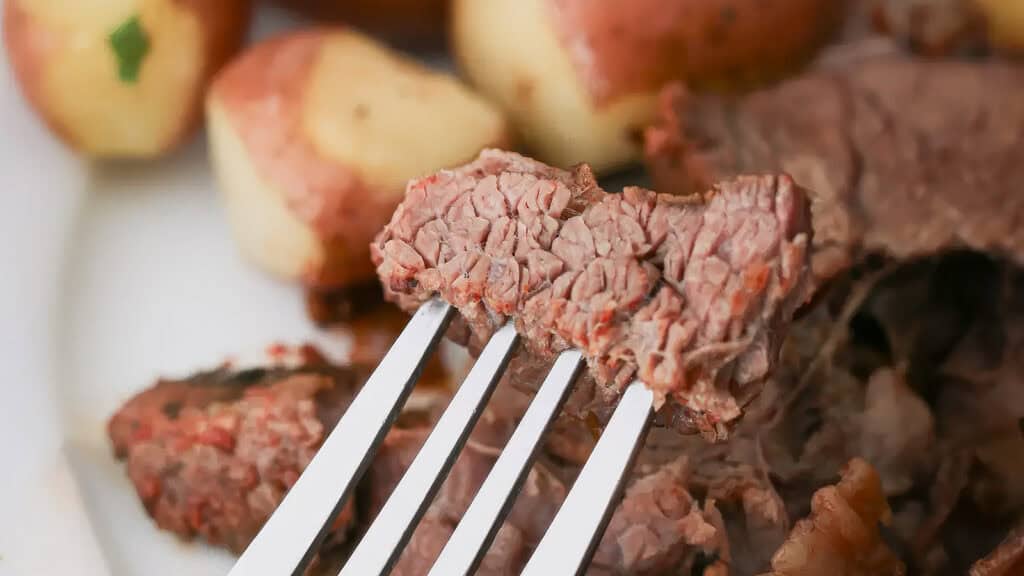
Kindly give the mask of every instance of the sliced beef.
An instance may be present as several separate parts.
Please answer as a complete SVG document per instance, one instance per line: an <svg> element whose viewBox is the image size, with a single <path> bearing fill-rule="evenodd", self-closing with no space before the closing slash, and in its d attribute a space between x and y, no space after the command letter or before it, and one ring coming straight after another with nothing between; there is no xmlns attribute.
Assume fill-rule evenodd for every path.
<svg viewBox="0 0 1024 576"><path fill-rule="evenodd" d="M552 168L512 153L485 150L475 162L409 183L406 198L371 248L387 297L410 310L437 294L458 308L473 337L480 343L511 317L536 362L542 362L571 346L585 352L593 379L612 396L634 378L642 380L662 399L671 399L681 410L680 424L720 439L767 378L792 311L804 301L805 251L809 240L804 193L785 176L744 177L720 183L704 193L681 198L629 187L621 194L608 194L599 188L585 164L570 172Z"/></svg>
<svg viewBox="0 0 1024 576"><path fill-rule="evenodd" d="M125 461L128 474L142 502L158 526L188 540L196 537L241 553L296 480L345 409L363 378L360 371L318 363L289 368L236 370L226 367L180 380L163 380L129 400L111 419L107 428L116 454ZM352 523L354 509L350 503L335 523L334 542L343 538Z"/></svg>
<svg viewBox="0 0 1024 576"><path fill-rule="evenodd" d="M876 576L905 574L905 567L880 538L879 523L890 521L891 512L882 491L879 477L867 462L855 458L847 464L842 473L842 477L836 485L824 487L816 491L811 501L811 515L796 524L788 538L772 559L771 572L772 576L867 575Z"/></svg>
<svg viewBox="0 0 1024 576"><path fill-rule="evenodd" d="M660 120L646 132L646 153L653 178L659 190L687 194L735 174L780 171L791 174L798 185L812 190L813 266L817 279L830 278L866 251L904 258L926 255L957 246L1006 255L1024 263L1024 229L1017 224L1024 214L1024 200L1016 184L1024 179L1024 99L1017 97L1024 89L1024 68L1001 62L928 61L895 55L874 58L860 58L837 67L820 68L779 85L733 100L711 96L694 96L677 86L663 92Z"/></svg>

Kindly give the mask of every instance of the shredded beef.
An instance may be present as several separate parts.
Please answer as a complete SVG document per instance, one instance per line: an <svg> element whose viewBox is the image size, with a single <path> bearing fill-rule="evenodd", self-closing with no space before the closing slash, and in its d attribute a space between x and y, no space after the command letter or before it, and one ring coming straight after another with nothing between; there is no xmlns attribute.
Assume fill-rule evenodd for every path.
<svg viewBox="0 0 1024 576"><path fill-rule="evenodd" d="M789 537L772 559L772 576L862 575L867 576L896 575L905 573L904 567L880 537L878 523L890 521L891 513L885 499L877 473L862 459L853 459L845 468L838 484L822 488L815 492L811 502L811 515L797 523Z"/></svg>
<svg viewBox="0 0 1024 576"><path fill-rule="evenodd" d="M361 379L358 371L317 364L293 368L254 369L239 371L227 367L179 380L163 380L132 398L110 420L108 430L116 454L126 461L127 472L143 504L158 526L188 540L196 537L241 553L296 480L347 406ZM334 524L333 543L343 539L353 520L353 507L350 502Z"/></svg>
<svg viewBox="0 0 1024 576"><path fill-rule="evenodd" d="M711 437L722 438L769 374L788 319L804 298L804 255L808 239L805 196L786 176L745 177L721 183L704 194L680 198L629 187L621 194L609 194L598 188L585 164L568 173L511 153L487 150L473 163L410 182L405 199L371 248L387 296L409 310L436 294L457 307L476 340L484 341L511 317L538 363L572 346L585 352L593 379L613 394L637 377L662 398L670 398L682 408L681 422Z"/></svg>
<svg viewBox="0 0 1024 576"><path fill-rule="evenodd" d="M844 269L863 252L879 252L899 258L922 256L957 246L1006 255L1024 263L1024 229L1017 224L1024 213L1024 199L1015 184L1024 180L1024 99L1017 97L1024 89L1024 68L1001 62L925 61L897 55L861 59L840 66L812 71L776 86L735 100L688 94L678 85L663 92L661 120L646 132L646 151L654 182L661 191L683 193L703 189L708 183L740 173L783 171L792 175L797 184L812 191L813 263L815 277L822 281Z"/></svg>
<svg viewBox="0 0 1024 576"><path fill-rule="evenodd" d="M587 574L747 576L773 570L778 574L892 574L904 563L908 573L930 576L1013 574L1021 568L1019 534L1010 530L1024 519L1024 496L1021 492L1024 403L1024 274L1009 262L957 251L907 263L864 263L835 278L791 324L772 376L732 430L728 442L711 443L664 428L652 428ZM109 430L117 454L128 459L129 474L158 524L190 538L196 535L236 550L244 547L338 417L360 381L353 370L322 365L240 371L226 367L179 381L166 380L129 401L111 420ZM588 417L560 419L547 438L515 504L477 573L491 575L519 573L559 507L592 446L601 423ZM395 574L426 574L524 411L530 397L506 378L498 387L459 459L397 565ZM433 404L422 414L403 414L359 486L354 505L343 514L336 539L358 534L375 515L424 440L439 412ZM357 356L370 360L380 349L374 336ZM867 460L878 473L855 461L838 484L830 487L849 460ZM882 542L877 524L891 507L893 517ZM275 446L260 430L280 431ZM333 547L342 558L347 547Z"/></svg>
<svg viewBox="0 0 1024 576"><path fill-rule="evenodd" d="M994 547L1023 512L1018 500L1022 433L1019 426L1024 390L1019 384L1017 331L1024 327L1021 275L1012 264L961 253L949 253L922 261L885 265L880 274L855 268L832 284L817 305L792 324L774 380L751 407L730 443L756 442L777 491L784 499L790 519L804 515L806 497L837 471L843 458L863 457L877 468L895 516L887 539L912 574L959 575ZM757 465L758 460L733 449L731 457ZM984 301L964 307L964 298Z"/></svg>

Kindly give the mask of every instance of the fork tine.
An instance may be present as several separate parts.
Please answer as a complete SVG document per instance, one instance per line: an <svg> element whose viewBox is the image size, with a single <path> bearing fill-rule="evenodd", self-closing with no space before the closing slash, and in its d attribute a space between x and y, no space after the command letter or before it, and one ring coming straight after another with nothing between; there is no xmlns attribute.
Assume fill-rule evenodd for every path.
<svg viewBox="0 0 1024 576"><path fill-rule="evenodd" d="M430 571L430 576L471 575L488 549L493 538L520 488L542 438L565 400L584 363L582 353L570 349L559 356L508 442Z"/></svg>
<svg viewBox="0 0 1024 576"><path fill-rule="evenodd" d="M435 298L423 304L409 322L298 480L231 570L228 576L266 576L297 575L303 572L327 532L327 528L339 512L354 482L361 475L416 381L430 353L436 346L453 315L453 307Z"/></svg>
<svg viewBox="0 0 1024 576"><path fill-rule="evenodd" d="M522 576L546 576L552 574L580 574L585 570L610 518L623 484L624 477L639 449L653 415L653 393L638 380L630 384L560 509L522 572Z"/></svg>
<svg viewBox="0 0 1024 576"><path fill-rule="evenodd" d="M514 325L508 324L493 335L422 447L381 510L339 573L342 576L360 576L385 574L389 572L450 469L507 365L518 338Z"/></svg>

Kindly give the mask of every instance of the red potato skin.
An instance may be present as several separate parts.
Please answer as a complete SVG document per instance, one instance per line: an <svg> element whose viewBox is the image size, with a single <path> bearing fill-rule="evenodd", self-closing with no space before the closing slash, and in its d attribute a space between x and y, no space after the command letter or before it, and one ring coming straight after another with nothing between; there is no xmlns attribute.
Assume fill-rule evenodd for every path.
<svg viewBox="0 0 1024 576"><path fill-rule="evenodd" d="M3 34L8 60L23 96L55 135L70 146L76 146L69 130L62 125L43 103L44 99L41 89L42 73L51 54L59 51L62 39L49 28L34 25L26 11L22 9L18 0L7 0L4 4L4 19Z"/></svg>
<svg viewBox="0 0 1024 576"><path fill-rule="evenodd" d="M398 198L382 202L351 169L323 156L304 133L302 127L303 95L324 40L335 29L321 28L282 35L251 47L219 74L211 89L263 176L285 195L285 202L294 215L312 228L325 244L325 261L308 267L303 274L302 283L312 287L327 287L350 283L356 279L373 277L374 269L369 256L368 241L386 222ZM359 197L359 203L345 200Z"/></svg>
<svg viewBox="0 0 1024 576"><path fill-rule="evenodd" d="M441 47L444 42L448 19L450 2L446 0L277 0L279 4L320 20L346 23L384 38L398 45L414 47Z"/></svg>
<svg viewBox="0 0 1024 576"><path fill-rule="evenodd" d="M63 39L53 29L38 25L16 0L8 0L4 5L4 41L10 63L24 97L56 136L72 148L79 147L68 129L59 122L45 102L45 96L42 92L42 74L51 56L60 51ZM251 11L251 0L219 0L212 2L201 0L174 0L178 4L195 13L203 29L205 69L201 73L202 81L186 111L179 130L164 146L168 151L183 143L202 122L202 105L206 87L213 76L241 46L247 32Z"/></svg>
<svg viewBox="0 0 1024 576"><path fill-rule="evenodd" d="M685 80L691 85L725 88L739 88L758 83L795 68L811 57L840 21L844 0L667 0L604 0L597 9L593 0L548 0L557 32L582 81L597 105L609 103L621 96L654 90L672 80Z"/></svg>

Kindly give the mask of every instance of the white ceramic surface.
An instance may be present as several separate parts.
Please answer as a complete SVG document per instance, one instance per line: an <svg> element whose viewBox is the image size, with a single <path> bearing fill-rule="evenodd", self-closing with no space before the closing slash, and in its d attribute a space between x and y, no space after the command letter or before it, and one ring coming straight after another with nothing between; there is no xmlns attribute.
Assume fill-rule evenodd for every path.
<svg viewBox="0 0 1024 576"><path fill-rule="evenodd" d="M97 166L76 159L47 133L22 102L5 60L0 75L0 312L0 358L4 367L0 416L0 575L98 574L225 574L232 561L228 554L201 545L183 544L152 526L105 442L104 421L121 401L160 375L180 374L217 363L227 356L262 350L267 343L313 341L340 355L348 348L344 336L316 332L306 318L299 289L267 278L241 261L234 250L215 191L201 136L174 157L152 163ZM258 13L253 36L261 36L295 23L265 7Z"/></svg>

